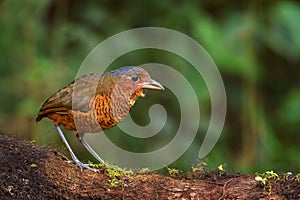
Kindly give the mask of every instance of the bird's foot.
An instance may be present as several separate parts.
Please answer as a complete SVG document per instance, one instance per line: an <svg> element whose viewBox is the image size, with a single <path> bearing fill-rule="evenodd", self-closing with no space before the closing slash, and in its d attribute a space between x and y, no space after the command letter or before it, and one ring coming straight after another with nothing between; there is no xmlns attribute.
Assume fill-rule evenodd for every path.
<svg viewBox="0 0 300 200"><path fill-rule="evenodd" d="M92 168L90 164L82 163L81 161L77 160L71 160L67 162L72 162L76 164L80 169L82 172L83 168L84 168L88 169L94 172L97 172L98 170L94 168Z"/></svg>

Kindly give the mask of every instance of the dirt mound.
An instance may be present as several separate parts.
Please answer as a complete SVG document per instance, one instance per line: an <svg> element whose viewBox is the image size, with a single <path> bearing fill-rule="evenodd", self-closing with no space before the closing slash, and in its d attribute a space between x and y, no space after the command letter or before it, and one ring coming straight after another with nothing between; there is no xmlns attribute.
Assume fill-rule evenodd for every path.
<svg viewBox="0 0 300 200"><path fill-rule="evenodd" d="M264 185L260 182L255 180L254 175L230 175L225 173L213 172L192 172L185 176L169 177L156 174L136 174L119 172L103 165L98 172L94 172L84 169L82 172L77 166L70 162L67 162L65 158L55 151L48 148L35 146L29 142L16 139L5 136L0 136L0 199L106 199L300 199L300 176L288 175L282 175L275 179L270 180Z"/></svg>

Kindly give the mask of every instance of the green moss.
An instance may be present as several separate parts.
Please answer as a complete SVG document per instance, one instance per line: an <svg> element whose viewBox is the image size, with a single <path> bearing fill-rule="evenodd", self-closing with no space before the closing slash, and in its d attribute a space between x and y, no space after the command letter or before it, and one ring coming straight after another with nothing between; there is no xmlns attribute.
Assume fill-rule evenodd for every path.
<svg viewBox="0 0 300 200"><path fill-rule="evenodd" d="M167 168L168 172L168 174L172 177L176 177L174 178L178 177L179 174L183 172L182 171L178 169L172 168Z"/></svg>
<svg viewBox="0 0 300 200"><path fill-rule="evenodd" d="M130 170L123 169L117 166L108 164L91 164L92 167L99 170L108 175L109 178L107 183L109 187L114 188L119 187L123 187L124 183L124 181L123 183L124 177L131 177L133 176L133 172Z"/></svg>

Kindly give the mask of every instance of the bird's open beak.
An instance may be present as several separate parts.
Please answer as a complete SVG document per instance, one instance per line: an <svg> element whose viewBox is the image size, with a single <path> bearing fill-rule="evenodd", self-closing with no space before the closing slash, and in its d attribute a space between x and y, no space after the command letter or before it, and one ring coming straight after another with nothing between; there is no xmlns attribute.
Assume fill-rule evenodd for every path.
<svg viewBox="0 0 300 200"><path fill-rule="evenodd" d="M139 85L144 89L151 89L164 90L164 87L158 82L154 80L150 80L152 81L145 82L142 84Z"/></svg>

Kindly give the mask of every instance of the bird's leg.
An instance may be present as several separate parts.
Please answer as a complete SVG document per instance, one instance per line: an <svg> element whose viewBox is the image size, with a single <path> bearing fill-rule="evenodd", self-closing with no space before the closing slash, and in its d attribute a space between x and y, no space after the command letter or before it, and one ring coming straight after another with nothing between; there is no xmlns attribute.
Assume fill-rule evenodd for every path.
<svg viewBox="0 0 300 200"><path fill-rule="evenodd" d="M92 168L87 164L82 163L76 156L72 150L65 137L62 131L61 130L59 125L55 125L56 130L60 136L67 148L71 156L73 161L76 165L80 167L80 168L82 172L82 168L86 168L91 170L93 171L97 171L97 170Z"/></svg>
<svg viewBox="0 0 300 200"><path fill-rule="evenodd" d="M85 140L84 137L84 133L77 133L77 136L82 145L96 158L100 163L105 164L105 162L100 157L93 149Z"/></svg>

